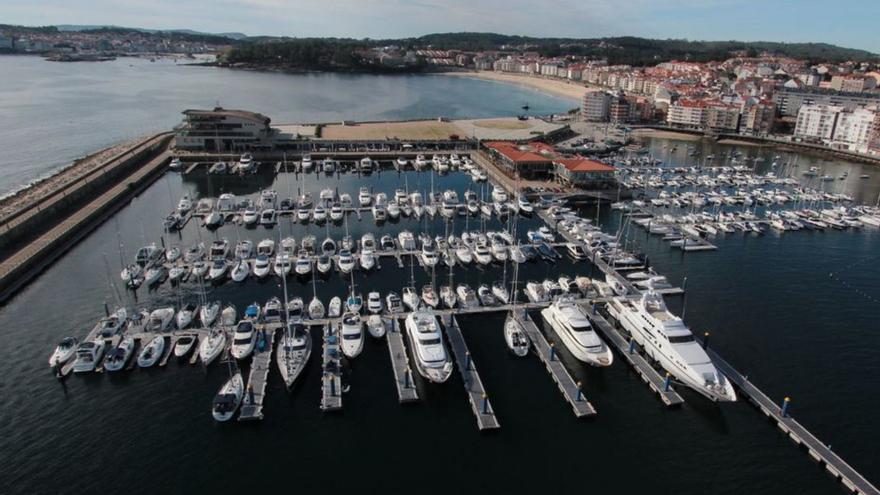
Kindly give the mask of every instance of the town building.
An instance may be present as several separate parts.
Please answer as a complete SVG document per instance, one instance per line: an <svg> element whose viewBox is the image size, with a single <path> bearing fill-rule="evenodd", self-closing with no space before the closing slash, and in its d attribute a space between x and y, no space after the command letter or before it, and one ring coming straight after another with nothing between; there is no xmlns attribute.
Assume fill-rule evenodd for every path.
<svg viewBox="0 0 880 495"><path fill-rule="evenodd" d="M796 117L801 107L805 105L818 105L841 106L848 109L852 109L862 106L868 106L880 103L880 93L846 93L830 90L825 90L818 88L805 88L798 90L782 89L773 94L773 100L777 107L780 115L784 117Z"/></svg>
<svg viewBox="0 0 880 495"><path fill-rule="evenodd" d="M772 101L768 100L745 102L742 114L740 132L747 134L760 135L769 134L773 129L775 123L776 113L776 106Z"/></svg>
<svg viewBox="0 0 880 495"><path fill-rule="evenodd" d="M585 189L604 189L616 187L615 167L596 161L584 158L575 157L573 158L558 158L552 161L557 180L564 184Z"/></svg>
<svg viewBox="0 0 880 495"><path fill-rule="evenodd" d="M547 144L539 142L533 142L522 144L505 141L491 141L482 143L497 165L504 171L513 176L518 176L525 179L542 178L549 178L552 172L552 161L556 155L553 147Z"/></svg>
<svg viewBox="0 0 880 495"><path fill-rule="evenodd" d="M594 122L603 122L608 120L611 102L611 95L604 91L589 91L584 96L583 101L582 116L584 120Z"/></svg>
<svg viewBox="0 0 880 495"><path fill-rule="evenodd" d="M829 143L833 148L862 153L868 153L869 144L873 137L875 121L878 114L877 107L869 109L867 108L859 108L852 111L843 111L839 113L834 132L833 140Z"/></svg>
<svg viewBox="0 0 880 495"><path fill-rule="evenodd" d="M801 107L798 113L794 133L794 137L813 142L822 142L829 141L833 138L835 129L837 122L838 114L844 110L844 107L827 105L806 105Z"/></svg>
<svg viewBox="0 0 880 495"><path fill-rule="evenodd" d="M668 107L667 114L667 123L671 126L697 130L702 129L705 121L705 102L700 100L680 99Z"/></svg>
<svg viewBox="0 0 880 495"><path fill-rule="evenodd" d="M837 91L848 92L854 92L854 93L867 91L876 87L876 81L871 77L866 77L865 75L861 75L849 74L851 75L833 76L830 83L830 88Z"/></svg>
<svg viewBox="0 0 880 495"><path fill-rule="evenodd" d="M183 112L184 118L183 122L175 128L175 147L179 149L220 152L257 150L270 148L276 131L270 127L270 119L262 114L243 110L234 110L217 107L211 110L188 109Z"/></svg>

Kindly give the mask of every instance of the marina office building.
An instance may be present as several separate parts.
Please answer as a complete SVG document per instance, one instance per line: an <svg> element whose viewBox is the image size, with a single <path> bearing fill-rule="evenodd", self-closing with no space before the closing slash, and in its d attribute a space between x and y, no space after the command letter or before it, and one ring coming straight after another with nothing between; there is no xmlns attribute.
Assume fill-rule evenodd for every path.
<svg viewBox="0 0 880 495"><path fill-rule="evenodd" d="M563 184L586 189L603 189L616 187L615 168L603 163L578 156L566 157L561 155L550 145L540 142L522 144L504 141L482 142L482 144L497 167L510 176L518 176L525 179L554 179Z"/></svg>
<svg viewBox="0 0 880 495"><path fill-rule="evenodd" d="M212 110L187 109L183 112L184 118L183 122L175 128L175 148L183 150L190 150L220 152L232 152L253 151L270 148L278 132L270 126L271 119L259 113L242 110L234 110L217 107Z"/></svg>

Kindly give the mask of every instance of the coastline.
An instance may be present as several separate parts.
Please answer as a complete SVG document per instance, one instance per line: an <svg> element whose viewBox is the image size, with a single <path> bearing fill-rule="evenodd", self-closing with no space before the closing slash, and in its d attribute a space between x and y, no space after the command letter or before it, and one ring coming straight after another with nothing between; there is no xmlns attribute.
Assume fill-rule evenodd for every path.
<svg viewBox="0 0 880 495"><path fill-rule="evenodd" d="M490 71L456 71L452 72L436 72L431 74L456 77L465 77L521 86L529 88L555 96L577 101L579 106L580 101L587 92L596 91L600 88L585 86L580 84L559 79L549 79L541 77L525 75L520 75Z"/></svg>

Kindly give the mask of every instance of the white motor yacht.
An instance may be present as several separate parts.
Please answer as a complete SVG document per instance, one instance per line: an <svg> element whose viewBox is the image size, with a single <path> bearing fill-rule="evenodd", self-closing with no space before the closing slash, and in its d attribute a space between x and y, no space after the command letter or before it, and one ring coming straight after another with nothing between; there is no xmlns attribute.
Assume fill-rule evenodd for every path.
<svg viewBox="0 0 880 495"><path fill-rule="evenodd" d="M479 302L474 290L465 284L459 284L456 289L456 294L458 299L458 303L461 308L465 309L479 307Z"/></svg>
<svg viewBox="0 0 880 495"><path fill-rule="evenodd" d="M269 256L262 254L257 256L254 262L253 271L254 275L259 278L263 278L270 272L271 268L271 264Z"/></svg>
<svg viewBox="0 0 880 495"><path fill-rule="evenodd" d="M75 337L66 337L59 342L49 359L49 366L52 368L59 368L69 362L75 356L78 342Z"/></svg>
<svg viewBox="0 0 880 495"><path fill-rule="evenodd" d="M158 308L150 313L144 326L144 330L148 332L164 332L169 328L174 318L175 312L173 308L167 307L165 308Z"/></svg>
<svg viewBox="0 0 880 495"><path fill-rule="evenodd" d="M241 360L247 358L251 354L255 347L256 339L254 324L252 320L246 319L239 322L234 332L230 353L236 359Z"/></svg>
<svg viewBox="0 0 880 495"><path fill-rule="evenodd" d="M669 312L661 295L652 290L647 290L636 300L618 298L612 299L608 306L609 312L650 356L677 379L713 401L736 401L736 394L731 383L716 367L704 349L695 339L691 331L679 317Z"/></svg>
<svg viewBox="0 0 880 495"><path fill-rule="evenodd" d="M360 188L358 197L359 203L361 207L367 207L371 205L372 201L372 196L368 187L364 186Z"/></svg>
<svg viewBox="0 0 880 495"><path fill-rule="evenodd" d="M128 362L133 353L135 341L131 335L126 335L115 348L110 350L104 360L104 369L110 372L122 370Z"/></svg>
<svg viewBox="0 0 880 495"><path fill-rule="evenodd" d="M332 268L332 260L331 256L325 254L318 257L316 263L316 267L319 273L324 274L328 273Z"/></svg>
<svg viewBox="0 0 880 495"><path fill-rule="evenodd" d="M370 335L375 338L381 338L385 335L386 331L385 323L381 316L374 314L367 317L367 329Z"/></svg>
<svg viewBox="0 0 880 495"><path fill-rule="evenodd" d="M188 334L181 336L176 340L173 351L176 358L182 358L188 354L193 348L197 340L197 336Z"/></svg>
<svg viewBox="0 0 880 495"><path fill-rule="evenodd" d="M415 238L411 232L407 230L402 230L398 235L398 241L401 249L405 251L412 251L416 250Z"/></svg>
<svg viewBox="0 0 880 495"><path fill-rule="evenodd" d="M341 347L344 355L348 358L352 359L359 355L363 349L364 342L363 327L360 315L354 312L345 312L341 319Z"/></svg>
<svg viewBox="0 0 880 495"><path fill-rule="evenodd" d="M367 308L370 313L377 314L381 312L383 308L382 298L379 292L369 292L367 299Z"/></svg>
<svg viewBox="0 0 880 495"><path fill-rule="evenodd" d="M138 357L137 362L138 366L144 368L152 367L154 365L160 360L164 353L165 347L165 337L160 335L153 338L141 351Z"/></svg>
<svg viewBox="0 0 880 495"><path fill-rule="evenodd" d="M337 266L340 272L346 274L351 272L355 265L355 261L350 251L346 249L341 249L337 258Z"/></svg>
<svg viewBox="0 0 880 495"><path fill-rule="evenodd" d="M296 274L301 276L308 275L311 271L312 267L311 265L311 261L307 253L303 251L301 251L296 261L294 271L295 269Z"/></svg>
<svg viewBox="0 0 880 495"><path fill-rule="evenodd" d="M434 383L445 383L451 375L453 367L451 358L445 347L439 325L436 318L432 312L424 310L414 312L407 316L405 324L410 343L412 346L417 370L427 380Z"/></svg>
<svg viewBox="0 0 880 495"><path fill-rule="evenodd" d="M530 281L526 283L526 287L524 291L529 300L534 303L548 301L549 297L543 284L538 282Z"/></svg>
<svg viewBox="0 0 880 495"><path fill-rule="evenodd" d="M104 353L105 343L101 338L94 341L88 341L80 343L76 348L76 356L73 368L74 373L82 373L94 371L98 364L100 363Z"/></svg>
<svg viewBox="0 0 880 495"><path fill-rule="evenodd" d="M374 268L376 264L376 256L371 248L366 248L361 250L360 257L360 265L364 270L368 271Z"/></svg>
<svg viewBox="0 0 880 495"><path fill-rule="evenodd" d="M401 298L394 292L390 292L386 297L386 306L389 313L393 314L402 313L404 310L403 304Z"/></svg>
<svg viewBox="0 0 880 495"><path fill-rule="evenodd" d="M286 277L290 272L293 266L293 263L288 255L280 252L276 255L273 266L273 270L276 275L280 277Z"/></svg>
<svg viewBox="0 0 880 495"><path fill-rule="evenodd" d="M544 318L553 328L571 354L577 359L593 366L610 366L613 360L613 356L610 349L599 336L593 328L589 320L572 296L567 295L558 298L551 306L542 310L541 313Z"/></svg>

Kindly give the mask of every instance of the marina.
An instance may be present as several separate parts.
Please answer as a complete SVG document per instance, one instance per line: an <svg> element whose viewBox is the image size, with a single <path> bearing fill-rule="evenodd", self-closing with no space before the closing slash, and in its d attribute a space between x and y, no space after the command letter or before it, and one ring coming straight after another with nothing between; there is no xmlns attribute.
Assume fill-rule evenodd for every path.
<svg viewBox="0 0 880 495"><path fill-rule="evenodd" d="M173 316L188 300L201 299L194 309L207 302L201 291L223 294L243 293L244 299L264 301L269 294L278 294L279 279L287 281L296 297L320 299L327 304L333 295L344 300L362 289L366 295L379 282L381 299L406 284L404 271L418 270L419 283L409 282L415 287L463 284L474 289L500 282L506 288L508 267L517 264L525 273L519 283L532 279L547 291L570 291L597 331L667 406L681 408L686 402L707 400L681 391L689 386L666 375L659 363L605 319L603 305L619 300L633 300L646 291L673 296L684 296L684 287L660 284L662 275L627 239L632 233L609 234L570 207L549 197L534 196L536 215L497 214L497 201L479 201L476 208L490 210L490 214L459 214L469 203L448 201L437 206L455 209L455 215L402 215L395 221L375 222L372 208L354 208L343 212L342 221L314 221L316 206L309 207L309 222L297 220L299 209L275 209L278 219L272 226L245 226L246 208L227 211L229 220L214 231L199 224L206 215L184 214L173 234L165 231L155 244L145 237L136 246L154 245L161 253L144 265L144 278L150 269L166 274L152 283L128 284L128 291L116 292L117 303L134 302L141 319L102 341L107 353L117 348L125 337L134 337L134 349L125 369L137 369L136 356L159 335L165 344L154 366L174 368L170 363L197 364L198 351L177 360L171 358L182 337L193 338L197 349L213 330L196 326L177 329L173 323L160 332L144 331L143 324L155 310L170 304ZM557 354L564 349L546 325L541 331L527 312L546 308L552 301L536 299L521 286L518 305L481 300L472 307L436 307L429 311L443 324L444 336L464 385L469 409L480 431L501 428L489 391L494 384L479 375L469 344L482 329L467 328L467 319L515 312L540 360L577 417L595 416L602 405L601 391L589 388L598 371L590 371L586 381L580 366L572 367ZM320 412L341 411L343 396L351 393L350 365L368 356L343 357L339 316L303 318L306 328L320 328L320 376L305 374L300 380L320 382ZM244 360L245 392L237 420L262 420L265 414L282 417L283 407L268 394L276 374L271 370L279 323L257 322L255 350ZM402 323L413 311L391 313L385 307L375 314L381 317L397 403L421 403L408 409L428 408L441 385L416 377L403 336ZM810 446L810 456L820 460L846 486L859 493L874 493L873 486L800 426L787 426L787 418L775 415L797 443ZM352 173L332 177L341 183L389 177L421 182L421 186L403 192L408 196L418 190L428 197L433 181L442 182L434 192L454 191L462 198L475 182L469 178L452 188L461 171L440 176L428 171L391 171L386 168L366 177ZM279 252L283 239L297 237L293 259L305 261L310 271L279 274L285 263L272 255L267 279L253 274L259 256L239 256L243 240L252 241L251 250L270 238ZM531 261L489 257L489 264L456 261L454 246L467 238L462 234L485 235L487 247L504 246L505 252L529 246L537 253ZM225 242L227 266L218 278L194 273L198 262L209 259L210 246L219 241ZM766 397L725 361L718 367L745 397L772 405ZM273 189L280 191L304 179L327 180L282 173L276 168L271 181L282 181ZM203 259L184 260L187 248L202 242L206 253ZM349 237L353 242L351 269L338 249ZM429 236L415 236L410 248L397 235L404 231L427 232ZM366 353L375 353L371 336L362 330ZM249 266L244 278L236 279L235 268L241 262ZM82 341L99 341L100 326L96 326ZM364 252L375 258L375 268L362 267ZM337 246L336 255L323 250L321 238ZM120 241L121 267L132 258L123 256L128 239ZM330 270L317 274L324 256L331 260ZM377 280L387 272L400 280L395 284ZM374 231L378 250L372 251L366 233ZM387 248L381 248L380 238L388 231L392 241ZM249 198L259 201L270 187L262 187ZM73 361L58 369L61 375L71 374ZM346 399L346 413L363 405ZM310 187L314 199L328 187ZM503 408L504 417L517 415L516 409ZM358 366L359 381L371 372ZM392 190L372 189L371 196L384 191L391 198ZM721 364L721 358L710 348L712 360ZM479 254L476 244L468 249L473 257ZM291 396L301 395L301 390L289 390ZM101 363L95 369L108 373ZM167 283L173 273L183 273ZM500 333L500 326L487 331Z"/></svg>

